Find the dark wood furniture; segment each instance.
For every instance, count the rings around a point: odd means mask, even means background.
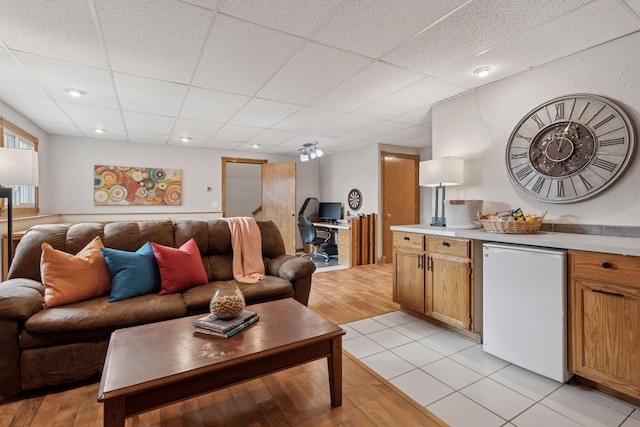
[[[104,402],[104,423],[106,427],[124,425],[126,417],[165,405],[318,359],[327,357],[331,402],[334,407],[342,405],[342,329],[293,299],[289,298],[248,307],[259,314],[260,320],[229,339],[197,334],[191,324],[199,315],[117,330],[112,334],[98,394],[98,401]]]

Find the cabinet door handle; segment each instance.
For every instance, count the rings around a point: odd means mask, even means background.
[[[442,246],[449,247],[450,245],[450,243],[445,241],[443,241],[442,244]]]
[[[423,268],[422,265],[422,254],[418,254],[417,256],[417,260],[418,264],[417,265],[418,269],[422,269]]]
[[[427,256],[427,270],[431,271],[430,270],[432,269],[432,260],[431,256]]]
[[[611,292],[606,291],[597,289],[592,289],[592,292],[604,294],[612,296],[621,297],[625,298],[624,297],[624,294],[619,293]]]
[[[603,262],[602,265],[603,268],[608,269],[612,267],[611,263],[607,262]]]

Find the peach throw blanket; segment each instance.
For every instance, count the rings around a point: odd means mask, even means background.
[[[231,234],[231,238],[233,253],[233,276],[238,282],[245,283],[254,283],[265,278],[264,262],[262,256],[262,251],[261,232],[254,218],[248,217],[235,217],[231,218],[226,218]]]

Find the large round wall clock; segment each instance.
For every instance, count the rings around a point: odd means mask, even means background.
[[[509,176],[515,187],[534,199],[554,203],[567,203],[585,200],[609,188],[627,170],[635,150],[635,131],[632,122],[624,111],[612,101],[599,96],[584,94],[574,94],[553,99],[535,108],[521,120],[510,135],[506,151],[506,162]]]

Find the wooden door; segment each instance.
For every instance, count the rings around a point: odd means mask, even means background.
[[[390,227],[394,225],[419,224],[419,195],[418,178],[419,156],[412,155],[382,152],[381,156],[382,170],[381,174],[382,184],[382,232],[383,238],[382,255],[388,263],[392,259],[393,243],[392,233]]]
[[[296,166],[295,162],[288,162],[286,163],[265,163],[262,167],[262,219],[272,221],[276,224],[282,235],[285,245],[286,254],[296,255],[296,229],[297,225],[296,216]]]

